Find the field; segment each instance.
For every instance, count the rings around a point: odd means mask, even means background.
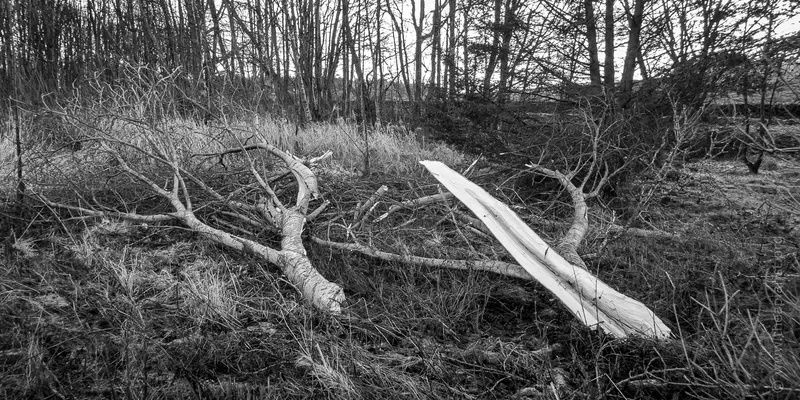
[[[89,117],[55,119],[85,140],[82,146],[58,145],[37,136],[33,117],[20,127],[26,136],[39,138],[26,142],[27,197],[22,205],[14,201],[14,147],[9,135],[1,142],[3,203],[0,226],[8,235],[0,263],[0,398],[85,399],[457,398],[474,399],[721,398],[798,398],[800,385],[800,160],[770,156],[759,175],[751,175],[740,161],[705,158],[678,163],[661,176],[644,171],[620,186],[613,199],[597,198],[590,202],[590,230],[579,251],[590,271],[623,293],[644,303],[666,322],[675,335],[665,342],[642,338],[617,339],[585,327],[537,283],[472,269],[445,269],[385,260],[319,244],[313,238],[358,243],[390,253],[444,259],[513,261],[497,240],[459,222],[466,209],[453,200],[398,210],[379,222],[375,218],[400,203],[443,191],[417,161],[433,158],[463,172],[475,161],[469,178],[508,204],[546,240],[555,240],[569,226],[569,196],[555,185],[533,179],[523,165],[482,158],[403,130],[375,130],[366,137],[355,125],[322,123],[300,129],[285,121],[252,116],[208,125],[177,119],[152,124],[120,117],[114,125]],[[311,211],[327,200],[331,203],[304,227],[303,242],[310,260],[323,276],[342,287],[347,299],[339,316],[310,307],[279,268],[247,252],[231,250],[173,220],[148,222],[93,216],[54,203],[141,215],[169,213],[169,203],[120,170],[123,161],[169,188],[171,182],[162,165],[136,153],[153,137],[176,145],[187,171],[222,192],[256,202],[260,195],[250,167],[269,177],[278,197],[289,200],[297,188],[291,175],[268,153],[198,158],[191,154],[211,154],[245,143],[263,141],[308,158],[334,152],[314,166],[321,198],[311,201]],[[231,221],[208,195],[194,198],[198,218],[269,246],[280,246],[277,232]],[[369,212],[360,208],[384,184],[389,189]],[[102,148],[111,138],[136,146]],[[661,232],[655,236],[635,234],[640,231]]]

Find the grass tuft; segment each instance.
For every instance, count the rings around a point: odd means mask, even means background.
[[[240,326],[238,306],[239,307],[238,295],[236,291],[236,279],[230,274],[224,276],[219,264],[208,260],[198,260],[187,266],[181,273],[181,282],[176,290],[180,291],[183,295],[182,306],[196,322],[200,326],[207,324],[218,324],[233,330]]]

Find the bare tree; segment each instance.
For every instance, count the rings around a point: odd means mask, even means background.
[[[600,86],[601,82],[600,67],[598,54],[597,39],[597,27],[593,0],[584,0],[584,15],[586,27],[586,37],[589,56],[589,69],[590,81],[592,85]]]
[[[614,43],[615,33],[614,29],[615,25],[614,8],[614,0],[605,0],[604,37],[605,46],[604,71],[604,82],[606,89],[608,95],[614,92],[615,78],[615,72],[614,51],[615,47]]]
[[[413,19],[417,16],[416,9],[416,2],[411,3],[412,7],[411,10],[414,32],[415,30],[415,58],[414,71],[415,75],[414,82],[414,106],[417,114],[419,113],[419,109],[422,101],[422,83],[423,55],[422,50],[423,42],[428,38],[423,33],[424,29],[425,9],[425,0],[420,0],[419,4],[418,19]]]
[[[295,68],[295,80],[298,86],[297,94],[299,98],[301,110],[301,123],[309,122],[313,120],[313,116],[311,112],[309,100],[304,77],[310,71],[305,71],[301,62],[301,55],[298,49],[298,34],[296,21],[295,5],[293,1],[290,7],[288,0],[282,0],[283,9],[286,14],[285,20],[286,24],[285,28],[286,38]]]
[[[85,140],[93,143],[86,157],[94,159],[107,159],[113,166],[102,170],[86,171],[101,177],[87,182],[75,195],[103,190],[117,191],[119,187],[113,186],[132,182],[163,201],[172,211],[156,212],[116,211],[113,206],[102,202],[70,204],[68,193],[61,193],[62,199],[49,198],[39,191],[39,199],[50,207],[75,211],[88,216],[124,219],[141,223],[151,223],[174,220],[207,238],[231,249],[250,253],[265,262],[279,266],[290,281],[310,304],[328,312],[339,313],[345,297],[340,286],[325,279],[312,265],[303,246],[302,233],[307,219],[312,219],[328,205],[323,201],[315,211],[310,211],[310,202],[319,198],[317,178],[310,166],[329,156],[330,152],[311,160],[299,159],[271,144],[262,141],[246,145],[243,137],[215,137],[192,131],[190,139],[182,132],[166,129],[159,123],[145,122],[141,111],[156,105],[160,98],[151,91],[139,91],[135,94],[100,83],[106,95],[114,100],[112,108],[96,103],[90,109],[80,103],[54,111],[86,132]],[[215,187],[201,178],[216,159],[220,165],[239,165],[238,172],[249,174],[253,185],[251,189],[235,188],[225,185]],[[296,190],[291,203],[281,199],[273,187],[281,174],[268,176],[270,162],[256,158],[256,152],[265,152],[281,161],[294,179]],[[255,240],[257,236],[244,227],[255,227],[277,233],[281,239],[279,248],[269,247]],[[128,79],[149,88],[153,83],[140,69],[129,71]],[[174,71],[166,77],[155,82],[155,88],[171,84],[179,71]],[[218,210],[210,214],[201,210],[210,208]],[[201,154],[197,149],[213,150]],[[231,146],[223,144],[232,141],[238,144]],[[54,184],[39,183],[38,187]]]
[[[379,129],[382,124],[382,109],[383,87],[383,67],[382,44],[382,33],[381,29],[383,13],[382,12],[382,1],[377,1],[375,7],[375,28],[376,32],[374,50],[372,56],[373,64],[372,66],[374,94],[375,116],[375,124]]]
[[[645,2],[645,0],[634,0],[633,8],[629,5],[629,0],[623,0],[625,12],[628,22],[628,38],[627,49],[622,72],[622,90],[623,98],[629,97],[633,89],[634,74],[636,66],[637,57],[640,57],[640,49],[642,24]]]
[[[491,79],[496,67],[500,48],[500,39],[502,20],[503,0],[495,0],[493,3],[493,22],[491,27],[492,35],[492,40],[489,49],[490,52],[488,60],[484,73],[482,89],[484,97],[491,97],[489,96],[491,89]]]
[[[457,74],[456,61],[457,44],[456,29],[456,0],[448,0],[448,6],[449,10],[448,19],[448,44],[446,54],[446,82],[448,99],[454,97],[456,90],[456,78]]]

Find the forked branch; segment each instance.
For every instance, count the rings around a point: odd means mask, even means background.
[[[549,290],[584,324],[591,327],[598,327],[608,333],[618,337],[641,335],[665,339],[671,335],[670,329],[650,310],[641,303],[618,292],[591,274],[584,267],[577,267],[561,256],[545,242],[507,206],[490,195],[484,190],[441,163],[433,161],[421,161],[423,165],[451,192],[477,216],[482,220],[500,242],[526,271]]]
[[[324,278],[313,266],[307,256],[301,238],[310,199],[318,196],[316,177],[310,168],[297,159],[269,144],[263,143],[225,150],[222,154],[264,149],[283,160],[296,179],[298,190],[295,206],[284,207],[266,182],[253,167],[252,173],[266,191],[273,194],[264,207],[254,206],[223,196],[200,179],[186,171],[179,163],[178,151],[173,143],[168,140],[159,147],[151,137],[146,141],[152,149],[148,149],[129,143],[124,144],[169,168],[171,174],[170,185],[162,186],[130,164],[110,143],[120,144],[117,140],[110,138],[106,141],[100,140],[100,148],[115,159],[122,172],[135,179],[155,194],[168,201],[174,211],[169,213],[148,215],[93,209],[52,201],[40,195],[41,200],[49,206],[72,210],[91,216],[121,218],[141,222],[155,222],[173,219],[179,221],[191,229],[216,242],[236,250],[250,252],[264,261],[279,266],[288,279],[309,303],[320,309],[336,314],[340,313],[344,296],[342,288]],[[220,205],[229,207],[235,212],[244,210],[257,211],[268,208],[268,220],[282,235],[280,250],[265,246],[253,240],[209,225],[198,218],[194,211],[192,194],[187,184],[187,179],[194,183]],[[245,216],[241,216],[244,221],[254,222]]]

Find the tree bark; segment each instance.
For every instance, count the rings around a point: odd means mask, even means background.
[[[614,93],[615,79],[614,44],[614,0],[606,0],[605,5],[605,29],[604,34],[605,42],[604,81],[608,97]]]
[[[627,100],[632,94],[637,57],[640,53],[640,40],[644,6],[646,0],[634,0],[634,6],[631,14],[630,6],[628,0],[624,0],[628,20],[629,30],[627,48],[621,80],[622,80],[622,100]]]
[[[431,42],[431,54],[429,88],[435,93],[438,89],[440,81],[440,76],[441,70],[440,66],[441,52],[441,35],[440,31],[441,27],[441,11],[440,4],[441,0],[434,0],[433,17],[433,21],[431,29],[432,37]]]
[[[283,7],[286,14],[286,22],[288,35],[285,39],[288,43],[293,63],[295,66],[295,80],[298,86],[298,95],[302,112],[301,117],[301,125],[312,121],[313,117],[311,112],[305,84],[306,76],[301,62],[297,43],[298,37],[294,12],[294,6],[290,10],[287,0],[282,0]]]
[[[135,149],[172,172],[172,187],[168,189],[157,183],[148,176],[130,166],[115,149],[111,148],[110,143],[120,143],[116,138],[98,138],[101,150],[115,158],[121,171],[142,184],[146,189],[165,200],[171,205],[174,211],[170,213],[151,215],[94,210],[52,202],[40,196],[42,201],[52,207],[61,207],[79,211],[85,215],[122,218],[142,222],[152,222],[173,219],[178,220],[194,231],[218,243],[239,251],[248,251],[264,261],[277,265],[307,301],[318,309],[338,315],[345,299],[342,287],[324,278],[312,265],[303,246],[302,232],[305,224],[309,201],[319,195],[316,175],[297,158],[268,143],[261,143],[224,150],[220,153],[208,154],[203,156],[223,157],[227,154],[246,152],[253,150],[266,150],[281,159],[294,176],[298,189],[295,205],[289,206],[283,205],[266,182],[255,170],[255,166],[251,163],[253,175],[266,193],[273,197],[255,206],[238,202],[230,196],[223,196],[198,178],[186,172],[178,161],[178,151],[172,142],[160,149],[152,140],[150,151],[130,143],[123,145]],[[187,186],[187,179],[196,184],[205,195],[222,204],[258,212],[278,230],[282,236],[280,250],[265,246],[255,241],[211,226],[199,219],[194,212],[192,196]],[[153,131],[144,131],[142,135],[153,135]]]
[[[504,103],[508,101],[508,96],[509,82],[511,75],[511,71],[509,67],[509,61],[511,49],[511,39],[517,27],[517,11],[520,4],[517,0],[509,0],[505,8],[503,23],[501,30],[501,39],[500,48],[498,52],[498,56],[500,64],[500,79],[498,91],[498,99],[500,103]]]
[[[327,62],[324,67],[324,74],[325,78],[324,85],[324,98],[327,103],[328,108],[332,110],[334,99],[334,95],[336,91],[335,78],[339,63],[339,59],[342,53],[341,48],[341,41],[342,33],[339,26],[342,16],[342,10],[337,1],[336,6],[336,10],[330,35],[330,40],[328,41],[327,56]]]
[[[380,0],[376,2],[375,10],[376,22],[375,21],[376,35],[373,59],[373,85],[375,92],[374,102],[375,108],[375,127],[380,128],[382,124],[382,105],[383,83],[382,49],[381,45],[382,39],[381,34],[382,15],[381,2]]]
[[[483,96],[487,98],[491,98],[491,79],[495,71],[498,59],[500,36],[500,28],[501,24],[503,0],[494,0],[494,18],[492,26],[493,35],[492,36],[492,42],[490,48],[490,54],[484,74],[483,89]]]
[[[391,9],[389,0],[386,0],[386,9],[392,21],[398,45],[396,57],[398,72],[405,88],[405,96],[408,101],[412,101],[414,98],[414,85],[413,89],[410,79],[408,55],[406,49],[406,44],[403,26],[399,22],[395,14]]]
[[[470,84],[469,52],[469,12],[464,12],[463,45],[462,49],[463,51],[463,82],[465,95],[470,95],[472,92]]]
[[[345,117],[349,116],[351,111],[350,104],[351,81],[352,79],[350,75],[351,64],[349,56],[349,36],[348,31],[350,22],[349,11],[349,0],[341,0],[342,12],[342,33],[341,31],[343,45],[342,54],[343,63],[342,68],[343,72],[342,83],[342,90],[343,112]]]
[[[600,66],[599,62],[597,42],[597,28],[594,9],[594,0],[584,0],[584,16],[586,20],[586,32],[587,46],[589,54],[589,69],[590,81],[593,86],[600,86],[601,84]]]
[[[415,46],[415,72],[414,95],[414,107],[417,115],[419,114],[422,98],[422,45],[424,40],[423,33],[423,27],[425,12],[425,0],[419,0],[419,6],[418,21],[414,23],[414,27],[416,35]],[[414,6],[415,2],[412,2],[412,18],[413,20]]]
[[[448,25],[449,31],[447,57],[447,88],[448,98],[451,99],[455,96],[456,92],[455,81],[456,83],[456,53],[457,49],[456,26],[456,0],[449,0],[449,21]]]

